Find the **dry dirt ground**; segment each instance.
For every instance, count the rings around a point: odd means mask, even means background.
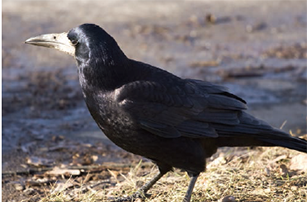
[[[203,1],[125,1],[26,1],[2,0],[2,26],[3,30],[2,45],[2,104],[2,187],[3,201],[36,201],[49,193],[50,186],[57,181],[69,178],[71,174],[83,182],[106,180],[107,186],[112,187],[117,183],[114,172],[128,173],[131,165],[136,166],[141,158],[126,152],[113,145],[99,130],[90,116],[82,99],[74,59],[56,51],[27,45],[23,43],[27,38],[41,34],[67,31],[80,24],[88,22],[97,24],[103,27],[116,39],[120,46],[129,57],[161,67],[182,77],[206,80],[225,85],[233,92],[243,98],[249,103],[251,113],[275,126],[297,135],[306,134],[306,121],[307,41],[306,37],[307,19],[307,6],[305,1],[219,1],[215,2]],[[73,168],[62,175],[53,169],[60,166]],[[144,174],[149,172],[147,159],[143,159]],[[89,172],[98,174],[87,178]],[[56,173],[50,174],[51,169]]]

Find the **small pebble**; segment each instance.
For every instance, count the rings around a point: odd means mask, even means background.
[[[24,189],[25,187],[23,185],[19,184],[15,184],[15,189],[19,191],[25,190]]]
[[[234,196],[226,196],[221,199],[220,198],[220,202],[235,202],[236,201]]]
[[[280,173],[285,176],[285,175],[289,174],[288,170],[285,164],[281,164],[283,165],[280,165]]]
[[[271,192],[271,190],[272,189],[268,188],[263,190],[265,194],[266,192],[267,194]]]
[[[265,169],[266,176],[270,176],[270,172],[271,172],[269,168],[267,166]]]
[[[298,187],[296,186],[291,186],[291,190],[293,191],[297,191],[298,189]]]
[[[214,24],[216,21],[216,16],[215,16],[212,14],[207,14],[205,18],[206,22],[208,22]]]

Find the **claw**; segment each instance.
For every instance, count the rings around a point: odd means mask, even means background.
[[[110,200],[112,202],[133,202],[137,199],[141,199],[143,202],[145,199],[147,194],[145,194],[143,190],[139,190],[132,195],[133,196],[123,197],[109,197],[108,200]]]

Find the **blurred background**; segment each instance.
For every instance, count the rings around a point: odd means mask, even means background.
[[[209,81],[227,86],[231,92],[248,101],[250,113],[274,126],[297,135],[306,134],[306,123],[307,39],[307,6],[306,1],[293,0],[257,1],[248,0],[218,1],[116,1],[112,0],[98,1],[85,0],[75,1],[41,1],[3,0],[2,5],[2,100],[3,104],[2,115],[3,131],[2,135],[3,171],[26,169],[35,163],[35,157],[53,165],[58,163],[69,164],[86,164],[108,162],[137,162],[140,158],[122,151],[105,138],[92,119],[84,103],[79,85],[75,60],[69,56],[54,50],[26,45],[23,43],[27,38],[48,33],[67,32],[72,28],[84,23],[94,23],[99,25],[114,37],[127,56],[162,68],[184,78],[192,78]],[[72,156],[77,154],[80,156],[83,152],[84,159],[81,163]],[[4,185],[4,195],[13,191]],[[99,155],[94,159],[85,155]]]

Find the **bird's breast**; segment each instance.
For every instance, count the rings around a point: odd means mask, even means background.
[[[108,96],[107,94],[103,93],[98,93],[94,94],[88,94],[84,97],[88,108],[93,118],[96,122],[99,127],[116,145],[118,141],[125,141],[125,139],[129,139],[129,136],[134,135],[130,132],[136,130],[136,123],[129,114],[128,114],[122,109],[121,105]]]

